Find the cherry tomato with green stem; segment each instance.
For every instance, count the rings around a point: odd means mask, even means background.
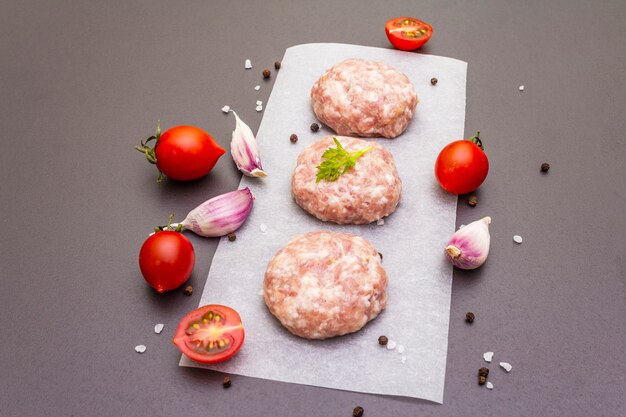
[[[194,126],[178,126],[170,128],[161,134],[160,124],[157,124],[156,134],[150,137],[139,146],[134,147],[139,151],[144,153],[149,163],[156,164],[159,171],[158,183],[162,180],[164,175],[175,180],[186,181],[193,180],[203,177],[211,171],[219,159],[225,152],[208,133]],[[154,140],[155,144],[153,148],[148,147],[149,142]]]
[[[487,176],[489,169],[489,164],[488,159],[483,149],[482,142],[479,137],[480,131],[477,135],[467,140],[461,140],[455,141],[445,146],[438,156],[435,165],[435,175],[437,180],[444,190],[456,195],[466,194],[476,190],[483,182]]]
[[[195,262],[195,251],[190,241],[178,230],[158,230],[146,240],[141,247],[139,258],[139,265],[143,276],[147,283],[160,293],[176,289],[188,280],[193,270]]]

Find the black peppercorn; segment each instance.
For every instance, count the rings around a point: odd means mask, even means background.
[[[236,240],[236,234],[234,233],[229,233],[228,235],[228,239],[231,243],[232,242]]]
[[[378,338],[378,342],[379,344],[384,346],[387,345],[388,341],[388,339],[387,337],[383,335]]]
[[[487,377],[489,373],[489,369],[485,367],[481,367],[478,372],[479,377],[480,376]]]
[[[318,131],[320,127],[319,126],[317,123],[312,123],[310,127],[311,131],[316,132]]]
[[[231,385],[231,380],[227,375],[223,380],[223,387],[225,388],[229,388]]]
[[[550,168],[550,164],[548,163],[542,163],[541,167],[541,171],[545,173],[546,171],[547,173]]]
[[[268,69],[264,69],[262,74],[264,79],[270,78],[271,74],[270,70]]]
[[[438,83],[438,79],[433,77],[430,81],[433,86],[437,84]]]
[[[472,207],[476,206],[478,202],[478,198],[475,196],[470,196],[467,201],[468,205]]]
[[[363,407],[359,406],[358,406],[354,408],[353,413],[353,417],[362,417],[364,413],[364,411]]]
[[[191,286],[186,286],[184,290],[184,294],[187,296],[191,296],[193,292],[193,287]]]
[[[281,68],[281,63],[280,61],[276,61],[274,64],[275,69],[277,69],[277,70]]]
[[[473,322],[475,318],[475,314],[471,312],[467,312],[465,317],[465,321],[469,323],[473,323]]]
[[[291,134],[290,136],[290,140],[292,143],[296,143],[298,140],[298,136],[295,134]]]
[[[487,378],[484,376],[480,375],[478,379],[478,383],[479,385],[483,385],[487,382]]]

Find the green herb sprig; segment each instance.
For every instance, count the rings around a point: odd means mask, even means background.
[[[337,146],[337,148],[330,147],[322,154],[323,161],[317,167],[318,170],[316,178],[316,183],[325,180],[333,182],[337,180],[339,176],[346,172],[356,164],[356,160],[373,148],[372,145],[354,152],[348,152],[335,137],[332,138]]]

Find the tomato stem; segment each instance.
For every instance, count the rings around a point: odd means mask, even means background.
[[[484,148],[481,140],[479,136],[480,135],[480,131],[477,131],[477,134],[474,136],[468,139],[468,140],[477,145],[480,149],[484,151]]]
[[[144,154],[148,162],[152,164],[157,164],[156,152],[156,148],[160,139],[161,133],[160,120],[158,120],[156,129],[155,134],[151,136],[144,141],[140,141],[140,145],[133,147],[138,151]],[[159,175],[156,182],[161,182],[164,178],[163,174],[159,169]],[[155,140],[154,147],[148,147],[149,142]]]

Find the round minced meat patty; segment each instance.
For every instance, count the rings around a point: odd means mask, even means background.
[[[419,101],[412,84],[406,75],[383,63],[358,59],[348,59],[328,69],[315,83],[311,91],[313,110],[320,121],[330,127],[339,135],[369,137],[381,136],[393,139],[404,132],[413,116],[416,105]]]
[[[387,300],[386,290],[388,281],[386,273],[382,266],[380,257],[372,244],[359,236],[325,231],[319,231],[297,236],[276,254],[268,265],[264,279],[264,300],[271,313],[292,333],[298,336],[310,339],[324,339],[358,331],[368,322],[376,317],[385,308]]]
[[[322,221],[329,221],[341,224],[364,224],[376,221],[391,214],[397,207],[402,191],[402,184],[397,172],[391,153],[380,144],[356,138],[334,136],[348,152],[354,152],[372,145],[372,149],[357,159],[355,165],[335,181],[322,180],[316,183],[318,168],[317,167],[322,161],[322,154],[330,147],[337,148],[331,135],[313,143],[303,150],[297,160],[297,165],[292,176],[292,193],[297,204]]]

